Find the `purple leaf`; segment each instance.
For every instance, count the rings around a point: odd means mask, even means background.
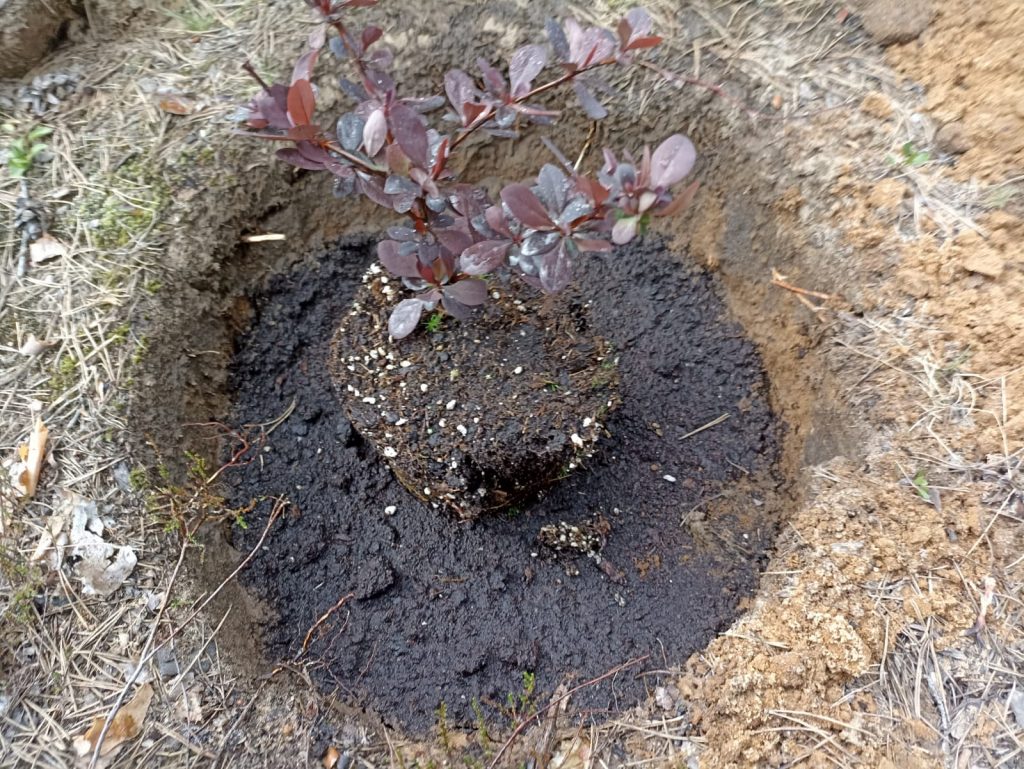
[[[461,118],[464,113],[463,105],[474,100],[477,90],[473,80],[465,71],[454,69],[447,72],[444,79],[445,92],[457,115]]]
[[[679,134],[674,134],[664,141],[654,152],[651,159],[651,183],[652,187],[665,189],[683,179],[692,170],[696,157],[695,149],[691,141],[686,137]]]
[[[311,170],[322,170],[324,166],[322,162],[311,160],[304,156],[297,148],[290,147],[276,150],[276,155],[279,159],[296,167]]]
[[[495,232],[501,235],[512,237],[504,212],[501,206],[493,205],[487,208],[484,213],[487,225]]]
[[[313,68],[326,39],[324,27],[318,26],[316,30],[309,35],[308,42],[308,50],[300,56],[293,68],[291,83],[295,83],[299,80],[311,80]]]
[[[515,98],[521,97],[530,91],[533,79],[544,69],[548,60],[548,52],[546,47],[539,45],[527,45],[516,50],[511,58],[509,66],[509,75],[511,82],[511,95]]]
[[[249,126],[258,130],[268,126],[278,129],[288,129],[292,125],[287,115],[287,100],[289,88],[285,84],[275,83],[267,90],[256,95],[248,106],[249,113],[248,120]]]
[[[553,164],[545,164],[538,174],[536,188],[538,196],[548,210],[559,211],[564,208],[569,190],[569,182],[565,174]]]
[[[363,143],[366,153],[371,157],[375,156],[383,146],[387,137],[387,125],[385,116],[383,110],[378,108],[371,112],[366,121],[363,131]]]
[[[550,227],[552,223],[551,219],[538,198],[529,188],[521,184],[509,184],[501,191],[500,197],[512,215],[524,225],[529,228],[538,229]]]
[[[464,305],[472,307],[482,304],[487,300],[488,292],[487,285],[482,279],[475,278],[462,280],[444,287],[443,292],[445,298],[452,298]]]
[[[563,30],[562,26],[552,19],[548,19],[545,23],[545,29],[549,40],[556,55],[560,61],[567,62],[570,58],[570,49],[568,41]]]
[[[452,254],[459,255],[472,244],[472,239],[467,233],[457,229],[444,229],[435,231],[435,235],[442,246]]]
[[[417,265],[418,260],[415,249],[403,254],[401,244],[393,240],[383,240],[378,245],[378,258],[382,265],[394,276],[399,277],[419,278],[420,274]]]
[[[631,28],[630,40],[640,37],[644,37],[649,36],[652,28],[652,21],[650,15],[642,8],[634,8],[627,12],[624,18]]]
[[[367,49],[382,36],[383,32],[381,28],[371,25],[363,29],[360,40],[362,45],[363,51]]]
[[[389,317],[388,326],[389,332],[394,339],[402,339],[409,335],[416,328],[424,309],[424,303],[420,300],[415,298],[402,300],[394,309]]]
[[[615,244],[620,245],[628,243],[634,239],[637,234],[640,217],[632,216],[620,218],[615,224],[612,231],[612,239]]]
[[[611,243],[602,239],[580,238],[574,238],[574,241],[581,252],[593,252],[606,253],[611,252],[613,247]]]
[[[397,102],[391,106],[389,113],[390,128],[395,140],[409,159],[417,166],[422,168],[427,165],[428,139],[426,129],[421,120],[419,113],[401,102]]]
[[[402,103],[408,106],[417,112],[422,113],[428,112],[444,106],[445,102],[445,98],[439,95],[425,97],[408,97],[402,99]]]
[[[511,245],[509,241],[487,240],[471,245],[461,253],[461,270],[465,273],[471,275],[481,275],[491,273],[498,269],[503,263]]]
[[[566,240],[562,240],[555,249],[545,254],[541,260],[539,278],[543,289],[550,293],[557,293],[566,287],[571,280],[572,274],[571,260],[568,253]]]
[[[577,80],[573,83],[574,90],[584,110],[589,117],[594,120],[600,120],[606,117],[608,113],[604,106],[600,103],[589,89],[581,82],[581,81]]]
[[[566,20],[565,25],[570,51],[569,60],[582,69],[605,60],[610,57],[616,47],[614,41],[605,30],[593,27],[584,29],[572,18]]]
[[[383,183],[378,176],[367,176],[360,174],[357,177],[357,183],[359,191],[371,200],[379,205],[390,208],[391,206],[391,198],[383,192]]]
[[[507,93],[508,87],[503,75],[485,59],[481,58],[477,58],[477,64],[481,71],[487,89],[494,95],[500,97],[504,97]]]
[[[357,150],[361,143],[362,139],[365,122],[361,117],[354,113],[344,113],[339,120],[337,126],[337,135],[340,143],[345,150],[351,152]]]

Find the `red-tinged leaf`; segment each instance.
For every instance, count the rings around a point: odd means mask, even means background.
[[[307,124],[305,125],[298,125],[289,129],[287,133],[288,138],[294,141],[309,141],[315,138],[319,133],[319,126]]]
[[[460,254],[472,244],[472,239],[469,234],[459,229],[449,228],[435,231],[435,235],[439,243],[451,254],[456,255]]]
[[[625,50],[633,50],[653,48],[659,45],[663,40],[663,38],[659,36],[648,36],[637,38],[631,42]]]
[[[421,278],[425,281],[432,284],[437,283],[437,277],[433,262],[424,262],[421,258],[418,262],[418,271]]]
[[[475,278],[458,281],[445,287],[443,291],[445,297],[454,299],[464,305],[471,307],[481,305],[487,300],[488,292],[487,285],[482,279]]]
[[[418,299],[405,299],[396,306],[389,317],[388,326],[389,332],[393,338],[397,340],[405,338],[414,331],[420,320],[424,307],[424,303]]]
[[[546,66],[548,59],[548,51],[546,47],[539,45],[526,45],[516,50],[511,58],[509,66],[509,75],[511,83],[511,94],[515,99],[529,92],[534,79]]]
[[[556,248],[544,254],[541,260],[539,275],[542,288],[549,293],[557,293],[568,285],[572,277],[572,269],[571,260],[567,251],[566,243],[563,239]]]
[[[361,36],[361,41],[364,52],[374,43],[382,37],[383,33],[382,29],[376,26],[370,25],[363,29]]]
[[[438,178],[443,170],[446,162],[449,142],[449,138],[445,137],[441,142],[437,149],[435,161],[431,170],[431,174],[434,178]]]
[[[611,243],[602,239],[578,238],[573,239],[580,251],[594,253],[604,253],[611,252],[613,248]]]
[[[600,120],[607,116],[608,112],[600,103],[588,88],[581,81],[577,80],[573,83],[574,90],[586,114],[593,120]]]
[[[402,253],[402,244],[393,240],[383,240],[378,245],[378,258],[381,264],[393,275],[397,277],[419,278],[418,260],[416,251],[412,250],[407,253]]]
[[[661,209],[654,211],[655,215],[660,217],[665,216],[671,216],[680,213],[688,208],[692,202],[700,185],[699,181],[695,181],[690,184],[678,195],[669,203]]]
[[[696,151],[691,141],[686,137],[679,134],[674,134],[667,139],[656,149],[651,158],[650,182],[652,187],[665,189],[680,181],[691,172],[696,159]]]
[[[622,245],[630,242],[637,236],[640,218],[635,216],[627,216],[618,220],[615,224],[612,231],[612,239],[615,244]]]
[[[391,132],[395,140],[409,159],[417,166],[421,168],[427,166],[428,141],[427,132],[420,116],[416,111],[400,102],[396,102],[391,107],[388,114]]]
[[[577,188],[593,202],[595,208],[601,208],[610,196],[610,190],[597,181],[590,178],[581,176],[576,179]]]
[[[308,170],[323,170],[323,163],[306,158],[299,150],[293,147],[277,149],[276,155],[279,159],[291,165]]]
[[[537,229],[549,228],[553,225],[552,220],[535,194],[527,186],[520,184],[509,184],[501,191],[500,196],[503,202],[514,217],[528,228]]]
[[[626,17],[624,17],[618,21],[616,30],[619,38],[620,44],[623,50],[628,50],[627,46],[632,35],[632,27]]]
[[[301,79],[292,84],[288,91],[287,104],[288,116],[293,126],[310,125],[315,108],[315,95],[308,80]]]
[[[363,131],[363,145],[366,152],[370,157],[376,156],[384,144],[387,138],[387,122],[383,110],[378,108],[371,112],[365,123]]]
[[[494,272],[503,264],[511,245],[510,241],[487,240],[471,245],[462,252],[460,262],[462,272],[471,275],[482,275]]]
[[[470,102],[466,102],[463,106],[463,125],[468,126],[473,125],[480,117],[484,113],[489,111],[489,105]]]

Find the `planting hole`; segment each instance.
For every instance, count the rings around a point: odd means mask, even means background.
[[[386,721],[420,733],[436,725],[436,710],[443,702],[452,723],[470,724],[476,706],[498,711],[522,687],[523,673],[535,674],[538,702],[564,680],[583,682],[628,661],[646,657],[621,674],[581,691],[573,704],[598,716],[612,714],[643,699],[655,679],[637,674],[681,662],[731,622],[740,599],[752,592],[775,526],[770,503],[781,481],[774,470],[782,429],[769,410],[760,358],[723,306],[714,280],[649,239],[604,258],[592,258],[578,280],[591,300],[590,322],[617,352],[622,404],[610,415],[594,456],[532,501],[467,523],[409,493],[392,473],[381,448],[363,439],[346,417],[327,369],[331,333],[347,310],[372,253],[364,241],[328,248],[316,261],[275,277],[254,300],[255,314],[232,365],[232,425],[268,425],[284,414],[255,461],[226,475],[230,504],[241,508],[255,498],[286,496],[290,505],[242,581],[275,615],[262,628],[268,658],[316,660],[311,672],[320,684],[370,707]],[[266,500],[232,531],[233,547],[245,553],[255,544],[274,502]],[[443,425],[431,429],[456,431],[462,414],[438,391]],[[639,278],[621,265],[645,262]]]

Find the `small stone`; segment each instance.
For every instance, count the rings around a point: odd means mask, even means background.
[[[584,446],[584,442],[582,438],[577,434],[573,433],[570,437],[573,444],[579,448],[581,448]]]
[[[460,424],[456,426],[456,430],[463,436],[466,436],[468,432],[467,428],[463,425]]]
[[[456,400],[453,399],[448,402],[445,407],[449,412],[455,408],[457,404]]]
[[[428,391],[428,385],[424,383],[420,385],[420,389],[422,393],[423,391],[424,393]]]
[[[965,124],[961,121],[951,121],[940,127],[935,135],[935,145],[943,152],[953,155],[959,155],[968,151],[971,147]]]
[[[998,252],[980,245],[974,252],[964,258],[961,265],[966,271],[982,275],[989,278],[996,279],[1002,275],[1004,268],[1004,259]]]
[[[392,447],[384,447],[383,452],[384,456],[388,458],[393,458],[397,457],[398,453],[396,449]]]
[[[856,5],[863,27],[876,42],[884,46],[896,43],[907,43],[917,38],[930,24],[934,14],[932,0],[902,0],[898,3],[891,0],[861,0]]]
[[[385,507],[384,511],[385,515],[390,516],[394,515],[398,511],[395,505],[390,505]]]
[[[666,474],[667,475],[663,475],[663,479],[668,482],[671,483],[676,483],[677,479],[674,476]]]
[[[517,366],[513,371],[514,374],[518,375],[522,373],[523,371],[523,367],[521,366]]]

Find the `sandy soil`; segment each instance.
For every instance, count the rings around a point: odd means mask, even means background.
[[[720,277],[734,316],[758,345],[771,379],[772,406],[790,426],[781,468],[799,483],[787,503],[791,513],[757,593],[734,625],[689,661],[674,661],[670,682],[645,705],[583,732],[564,719],[525,732],[503,756],[514,763],[552,746],[561,757],[552,766],[698,765],[704,767],[1008,767],[1024,762],[1021,617],[1024,417],[1024,368],[1020,76],[1022,11],[1013,0],[936,3],[936,16],[917,40],[879,50],[845,8],[794,0],[756,5],[655,5],[670,40],[661,63],[692,81],[681,87],[647,76],[627,83],[620,112],[597,136],[613,142],[625,129],[655,139],[674,129],[690,132],[700,150],[703,190],[690,217],[664,233]],[[249,314],[245,296],[325,239],[380,223],[371,211],[325,200],[320,182],[287,172],[227,135],[225,118],[250,87],[236,70],[240,50],[264,65],[298,49],[304,29],[294,10],[240,2],[191,6],[179,17],[141,10],[120,29],[61,51],[41,69],[73,69],[92,88],[50,114],[54,160],[30,173],[31,193],[44,201],[67,253],[12,280],[20,240],[13,232],[3,238],[5,300],[0,311],[4,456],[15,453],[39,410],[51,429],[52,450],[33,503],[3,506],[1,764],[57,767],[74,761],[73,739],[110,710],[151,635],[162,640],[179,627],[174,674],[147,664],[145,677],[156,692],[139,736],[113,754],[112,766],[318,765],[343,751],[359,766],[458,764],[492,758],[512,726],[497,723],[485,745],[480,730],[414,743],[313,689],[304,665],[261,666],[244,618],[267,610],[229,581],[197,621],[188,610],[242,559],[217,543],[217,525],[205,528],[175,579],[180,540],[166,522],[227,521],[209,471],[182,456],[183,447],[214,455],[210,429],[189,427],[227,413],[227,355]],[[141,560],[125,586],[108,598],[84,596],[74,568],[27,561],[52,516],[62,516],[62,489],[101,501],[111,541],[133,545]],[[415,32],[398,32],[395,42],[425,63],[411,81],[436,75],[453,51],[435,40],[467,40],[485,29],[476,53],[515,46],[550,3],[526,11],[485,3],[417,14]],[[538,154],[529,143],[513,150],[479,148],[467,162],[495,175],[521,172]],[[17,353],[29,333],[58,343],[29,359]],[[19,185],[0,175],[0,202],[12,218]],[[284,242],[240,244],[253,230],[282,233]],[[4,108],[18,132],[34,121],[12,105]],[[381,17],[392,25],[401,11],[384,6]]]

